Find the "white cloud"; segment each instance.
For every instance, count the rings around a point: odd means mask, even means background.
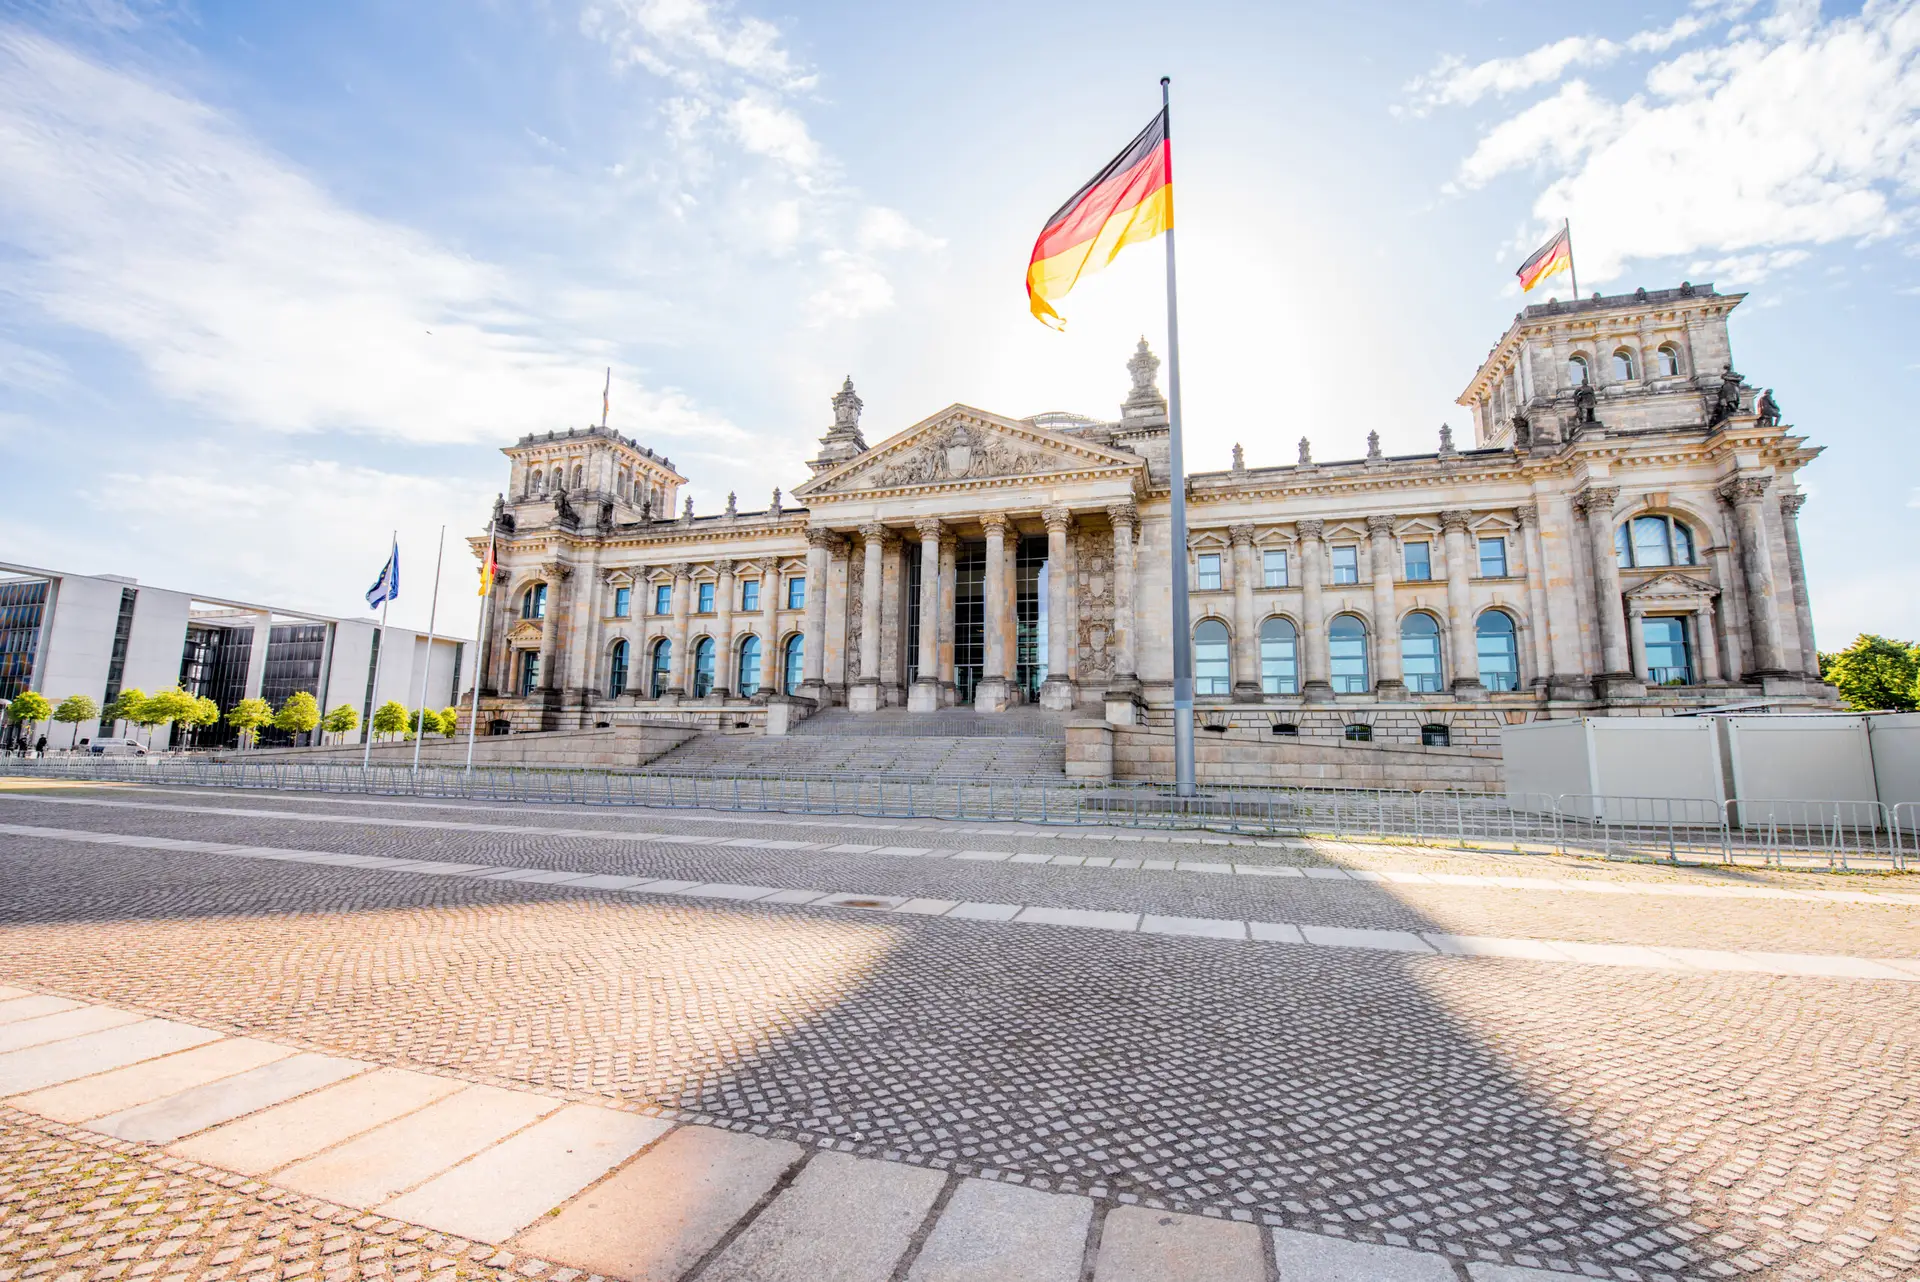
[[[1532,209],[1543,225],[1573,219],[1583,281],[1612,281],[1634,260],[1679,256],[1720,258],[1893,233],[1908,225],[1920,183],[1920,5],[1871,2],[1856,16],[1824,21],[1804,4],[1785,0],[1764,22],[1731,31],[1722,47],[1682,52],[1650,71],[1644,92],[1614,102],[1578,80],[1490,128],[1458,169],[1457,186],[1476,188],[1514,170],[1537,169],[1552,177]],[[1769,270],[1788,264],[1773,257],[1759,264]]]
[[[19,344],[0,335],[0,386],[39,395],[46,395],[68,383],[69,371],[65,362],[45,351]]]
[[[809,301],[811,312],[810,324],[817,326],[830,319],[854,319],[891,308],[894,303],[894,292],[888,279],[873,260],[863,255],[838,249],[828,249],[819,256],[827,282]]]
[[[38,36],[0,26],[0,239],[20,252],[3,289],[56,322],[106,336],[136,355],[159,391],[224,421],[278,431],[348,430],[433,442],[491,440],[555,424],[555,407],[585,404],[605,356],[592,342],[544,328],[535,305],[499,267],[448,250],[412,230],[347,210],[212,110],[149,82],[102,67]],[[650,437],[734,431],[681,398],[628,383],[615,392]]]
[[[780,28],[755,16],[732,20],[728,6],[705,0],[614,0],[610,3],[589,3],[582,12],[583,31],[610,44],[628,58],[651,71],[693,84],[704,83],[708,68],[722,68],[780,90],[810,88],[815,77],[801,69],[783,46]]]
[[[821,165],[822,154],[801,117],[764,93],[753,92],[736,99],[727,105],[724,118],[733,137],[747,152],[774,160],[784,166],[805,185]]]
[[[919,230],[901,212],[885,207],[876,206],[867,208],[862,214],[857,235],[860,246],[867,251],[909,250],[930,251],[944,248],[947,241]]]

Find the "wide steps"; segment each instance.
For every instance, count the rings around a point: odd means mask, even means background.
[[[763,775],[814,776],[826,774],[909,779],[997,778],[1061,778],[1064,774],[1064,743],[1060,740],[1013,736],[849,735],[767,738],[705,734],[650,762],[645,773],[724,777]]]

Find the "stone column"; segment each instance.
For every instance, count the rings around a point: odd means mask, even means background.
[[[1644,628],[1645,616],[1643,606],[1636,600],[1628,605],[1628,625],[1632,668],[1635,677],[1650,683],[1652,676],[1646,651]]]
[[[940,541],[944,527],[938,519],[924,518],[915,521],[915,529],[920,539],[921,574],[916,678],[909,692],[908,710],[915,712],[932,712],[940,707],[940,688],[938,676],[938,626],[937,617],[940,595]]]
[[[1712,605],[1710,601],[1702,604],[1694,614],[1694,631],[1695,659],[1700,671],[1700,680],[1707,685],[1721,685],[1722,679],[1712,614]]]
[[[564,688],[559,639],[565,617],[566,583],[571,576],[571,567],[561,562],[546,562],[541,567],[548,589],[542,629],[540,669],[540,690],[556,694]]]
[[[1468,530],[1470,514],[1463,510],[1441,511],[1446,562],[1446,588],[1452,671],[1451,689],[1457,698],[1484,698],[1486,691],[1477,674],[1477,646],[1471,596],[1470,578],[1473,567]]]
[[[883,555],[887,534],[885,527],[877,522],[859,527],[863,545],[863,582],[861,598],[862,628],[859,649],[859,676],[848,693],[848,706],[852,711],[866,713],[877,711],[881,705],[881,684],[879,674],[882,635],[883,589]]]
[[[1590,486],[1575,496],[1575,508],[1586,521],[1599,623],[1603,672],[1599,676],[1602,697],[1610,693],[1644,694],[1638,675],[1631,670],[1632,663],[1614,538],[1613,507],[1620,491],[1617,486]]]
[[[1748,676],[1775,677],[1785,675],[1782,666],[1782,637],[1780,615],[1764,509],[1764,496],[1772,478],[1765,476],[1749,476],[1730,479],[1719,488],[1722,499],[1734,507],[1751,630],[1754,668]]]
[[[1375,694],[1378,699],[1403,698],[1405,693],[1399,639],[1395,585],[1397,568],[1391,516],[1375,515],[1368,518],[1371,587],[1376,651]]]
[[[1785,544],[1801,647],[1802,668],[1806,675],[1818,679],[1819,665],[1810,606],[1810,601],[1796,517],[1805,501],[1805,495],[1795,492],[1787,492],[1780,495],[1781,529]]]
[[[1529,612],[1529,629],[1533,641],[1534,673],[1531,684],[1539,690],[1548,687],[1552,666],[1549,630],[1550,624],[1537,507],[1528,503],[1514,510],[1521,527],[1517,542],[1523,561],[1523,571],[1527,585]]]
[[[1302,626],[1299,642],[1305,677],[1302,690],[1305,702],[1331,702],[1333,698],[1322,586],[1324,570],[1323,520],[1309,519],[1296,522],[1302,591]]]
[[[779,588],[778,558],[766,557],[755,562],[760,573],[760,587],[762,662],[760,689],[755,698],[762,702],[779,693],[780,666],[778,621],[777,617]]]
[[[672,566],[672,618],[670,675],[667,695],[675,699],[685,697],[691,687],[690,656],[688,652],[690,625],[692,583],[691,579],[692,567],[690,563],[679,563]]]
[[[802,674],[802,696],[813,699],[819,707],[827,707],[831,701],[830,693],[823,678],[826,643],[826,588],[831,550],[838,539],[831,530],[808,529],[808,544]]]
[[[503,687],[499,672],[501,665],[500,656],[505,647],[503,617],[507,612],[511,600],[506,584],[497,579],[490,588],[483,629],[478,640],[479,655],[475,671],[476,679],[481,682],[480,694],[483,698],[497,696]]]
[[[1232,697],[1235,702],[1258,702],[1262,694],[1258,662],[1257,626],[1254,601],[1253,541],[1256,527],[1249,523],[1230,525],[1234,602],[1234,634],[1232,652]]]
[[[1138,518],[1137,507],[1130,503],[1110,506],[1107,510],[1113,531],[1114,604],[1114,632],[1110,647],[1112,662],[1110,692],[1130,697],[1138,692],[1135,598],[1135,541]]]
[[[1048,675],[1042,687],[1040,701],[1043,707],[1055,710],[1070,710],[1075,703],[1075,690],[1069,674],[1071,639],[1069,625],[1071,585],[1067,571],[1067,540],[1072,518],[1070,510],[1063,506],[1050,506],[1041,512],[1048,532]]]
[[[980,517],[985,536],[983,674],[976,691],[975,706],[978,711],[1002,712],[1009,704],[1010,665],[1005,636],[1010,605],[1005,574],[1007,519],[1003,514],[993,513]]]
[[[737,590],[734,562],[730,559],[722,559],[716,562],[718,577],[716,592],[718,597],[715,644],[716,654],[714,695],[723,701],[732,694],[735,668],[733,650],[733,626],[734,596]]]
[[[942,534],[939,547],[940,586],[937,615],[937,674],[941,687],[941,706],[956,706],[957,699],[954,628],[957,586],[957,538],[949,531]]]

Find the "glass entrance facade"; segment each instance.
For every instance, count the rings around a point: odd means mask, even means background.
[[[984,542],[963,542],[956,548],[955,591],[954,663],[957,702],[971,705],[984,668],[986,547]]]
[[[1048,590],[1047,539],[1043,536],[1021,538],[1017,547],[1014,597],[1016,638],[1014,683],[1027,702],[1037,702],[1040,688],[1047,676],[1048,628],[1047,608]]]

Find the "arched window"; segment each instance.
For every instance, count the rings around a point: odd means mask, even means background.
[[[1327,631],[1332,689],[1337,693],[1366,693],[1370,686],[1366,624],[1356,616],[1343,614],[1335,618]]]
[[[607,690],[609,698],[619,698],[626,692],[629,674],[629,644],[624,638],[614,641],[610,651],[609,673]]]
[[[1194,691],[1196,696],[1223,696],[1231,693],[1229,633],[1225,625],[1217,619],[1204,619],[1195,626],[1193,647]]]
[[[1481,614],[1476,623],[1479,680],[1489,691],[1513,691],[1518,689],[1518,671],[1516,629],[1513,619],[1503,611],[1491,608]]]
[[[1678,350],[1671,344],[1664,344],[1658,350],[1656,355],[1658,374],[1662,377],[1677,376],[1680,372],[1680,360]]]
[[[1652,568],[1693,565],[1695,561],[1694,541],[1688,528],[1679,521],[1667,516],[1641,516],[1619,526],[1616,531],[1615,544],[1618,565],[1623,568]]]
[[[1443,747],[1450,746],[1450,728],[1445,724],[1431,723],[1421,726],[1421,741],[1423,746],[1436,746]]]
[[[1297,633],[1292,623],[1283,617],[1271,617],[1261,623],[1259,636],[1262,691],[1268,694],[1292,694],[1298,692],[1298,664]]]
[[[704,698],[712,693],[715,682],[715,649],[712,637],[702,637],[695,644],[693,655],[693,698]]]
[[[650,679],[650,697],[657,699],[663,696],[669,687],[671,680],[671,640],[666,638],[661,638],[655,642],[651,652]]]
[[[531,472],[526,490],[529,495],[537,495],[542,492],[544,479],[542,470],[537,468]]]
[[[572,478],[572,488],[577,490],[583,487],[583,469],[581,465],[577,464],[573,467]]]
[[[749,697],[758,693],[760,683],[762,647],[758,636],[750,634],[740,643],[735,688],[740,697]]]
[[[1577,387],[1589,384],[1589,368],[1585,356],[1575,355],[1568,360],[1568,381],[1570,386]]]
[[[804,634],[795,634],[786,641],[784,659],[784,692],[789,695],[798,695],[803,683],[804,657]]]
[[[1353,723],[1344,726],[1344,738],[1349,741],[1356,742],[1371,742],[1373,738],[1373,731],[1371,726],[1363,723]]]
[[[1409,691],[1417,693],[1439,693],[1444,687],[1439,624],[1431,614],[1416,612],[1407,616],[1401,626],[1401,648],[1404,679]]]
[[[1615,381],[1632,381],[1637,378],[1637,364],[1633,354],[1628,348],[1620,348],[1612,354],[1612,373]]]
[[[522,619],[535,620],[544,618],[547,591],[547,586],[543,583],[538,583],[528,587],[523,595],[522,608]]]

